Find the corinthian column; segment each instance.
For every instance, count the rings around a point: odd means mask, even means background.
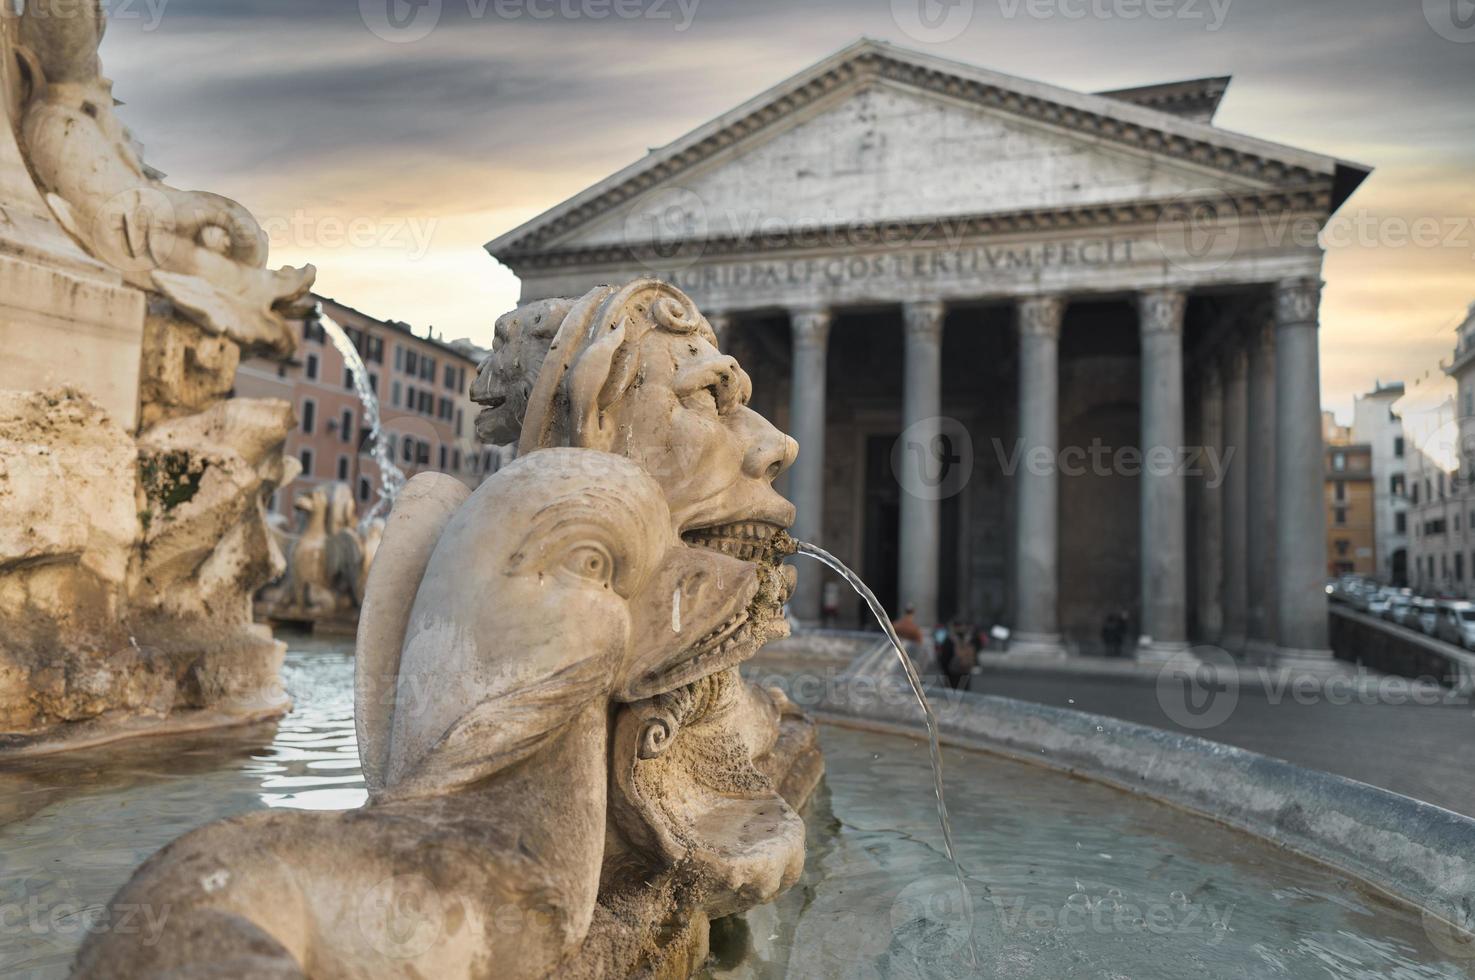
[[[902,481],[900,507],[900,600],[915,607],[918,622],[927,628],[936,623],[938,613],[939,501],[928,493],[925,469],[932,466],[942,432],[939,422],[941,411],[941,346],[945,308],[941,302],[919,302],[904,305],[905,349],[903,410]]]
[[[1221,642],[1224,623],[1223,601],[1224,543],[1224,473],[1219,467],[1209,465],[1211,460],[1223,460],[1224,447],[1223,384],[1219,364],[1212,358],[1205,366],[1200,385],[1200,468],[1198,522],[1198,625],[1204,642],[1215,643]]]
[[[1018,307],[1020,465],[1014,476],[1016,505],[1015,596],[1014,634],[1010,642],[1011,654],[1023,656],[1063,656],[1058,614],[1058,456],[1059,428],[1058,387],[1058,346],[1066,301],[1058,296],[1025,298]]]
[[[1253,659],[1264,662],[1274,658],[1277,638],[1276,561],[1277,540],[1276,485],[1276,341],[1272,314],[1263,308],[1255,312],[1249,339],[1248,382],[1248,426],[1249,430],[1247,548],[1247,636],[1246,653]]]
[[[1278,645],[1280,658],[1330,660],[1327,604],[1324,589],[1325,565],[1325,529],[1323,455],[1319,377],[1318,316],[1321,283],[1312,277],[1282,281],[1275,287],[1277,452],[1276,465]]]
[[[827,344],[831,321],[830,311],[823,309],[805,309],[791,312],[792,356],[791,411],[791,433],[800,446],[798,456],[790,471],[791,498],[796,508],[796,518],[792,531],[796,539],[822,544],[824,491],[825,431]],[[798,583],[791,599],[791,610],[806,626],[818,623],[821,617],[820,574],[816,563],[810,562],[801,567]]]
[[[1222,491],[1223,501],[1224,532],[1223,599],[1224,623],[1222,645],[1231,652],[1243,653],[1247,632],[1247,596],[1248,476],[1251,465],[1247,396],[1248,355],[1241,341],[1237,340],[1226,356],[1223,367],[1223,391],[1224,445],[1227,479]]]
[[[1141,337],[1142,433],[1143,469],[1141,479],[1141,631],[1143,643],[1138,655],[1157,660],[1187,648],[1186,543],[1186,500],[1182,456],[1184,444],[1184,404],[1182,338],[1187,296],[1180,291],[1165,290],[1143,293],[1138,298]]]

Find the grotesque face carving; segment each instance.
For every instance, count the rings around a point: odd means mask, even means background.
[[[497,321],[498,348],[480,367],[471,397],[486,407],[478,419],[478,432],[491,442],[517,441],[519,454],[559,444],[597,448],[635,460],[662,485],[676,530],[691,543],[715,545],[739,557],[753,558],[762,540],[793,521],[793,506],[774,491],[771,482],[795,460],[797,444],[748,406],[752,382],[735,359],[718,351],[714,333],[689,298],[673,287],[653,280],[639,280],[620,289],[600,287],[578,300],[547,300],[522,307]]]

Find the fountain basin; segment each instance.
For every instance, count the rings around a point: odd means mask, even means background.
[[[1063,976],[1208,976],[1459,977],[1469,961],[1440,949],[1416,911],[1347,875],[1225,826],[1116,788],[952,744],[944,751],[949,799],[975,911],[974,944],[985,975],[1052,978]],[[296,706],[283,723],[205,734],[188,743],[140,740],[0,767],[0,974],[60,978],[107,900],[149,854],[185,831],[218,817],[268,807],[343,809],[359,805],[366,796],[354,738],[351,648],[346,640],[291,638],[285,675]],[[809,852],[804,879],[780,900],[714,926],[711,977],[959,976],[965,931],[950,866],[942,855],[924,739],[908,728],[905,704],[890,721],[873,706],[871,718],[899,727],[884,733],[826,724],[822,734],[829,775],[806,812]],[[951,742],[961,737],[953,703],[941,701],[937,710]],[[839,721],[838,701],[823,708]]]

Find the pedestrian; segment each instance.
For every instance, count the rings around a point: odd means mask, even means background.
[[[824,582],[822,589],[822,623],[825,628],[833,628],[837,625],[840,607],[841,590],[839,584],[832,580]]]
[[[905,607],[903,615],[892,623],[893,628],[900,639],[909,644],[921,644],[924,640],[924,635],[920,626],[917,622],[915,616],[915,607],[909,604]]]

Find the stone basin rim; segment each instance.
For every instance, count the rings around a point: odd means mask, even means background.
[[[1097,782],[1212,821],[1331,868],[1389,900],[1419,910],[1428,926],[1468,932],[1471,926],[1460,913],[1461,897],[1475,892],[1475,819],[1349,778],[1304,767],[1236,747],[1085,712],[971,692],[946,691],[946,699],[930,688],[942,743]],[[919,710],[897,698],[875,698],[875,683],[860,684],[872,695],[861,707],[853,702],[858,685],[845,678],[807,710],[820,723],[886,734],[926,738]]]

